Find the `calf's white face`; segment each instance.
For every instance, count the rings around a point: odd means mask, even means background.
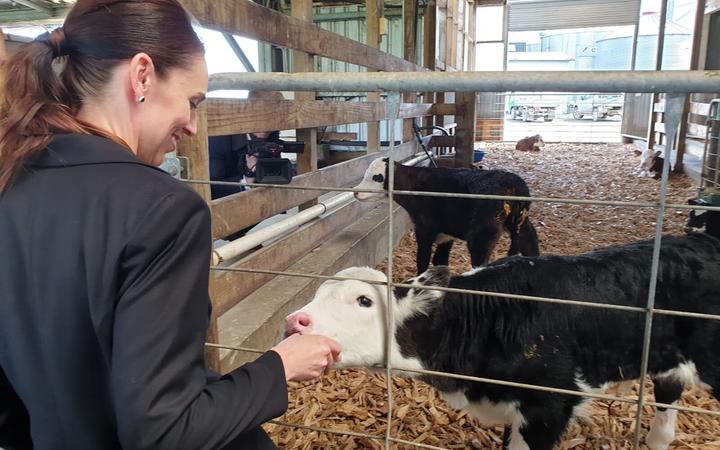
[[[356,186],[356,189],[365,189],[384,190],[384,184],[387,172],[387,158],[378,158],[371,163],[366,172],[360,184]],[[356,192],[354,195],[357,200],[362,201],[377,201],[386,197],[385,193]]]
[[[540,135],[536,135],[537,140],[534,144],[535,147],[541,148],[545,146],[545,144],[541,136]]]
[[[321,285],[311,302],[286,318],[285,335],[297,333],[325,335],[338,341],[342,347],[342,361],[335,367],[369,367],[383,365],[386,359],[387,286],[356,280],[328,280]],[[403,282],[418,288],[401,288],[392,295],[394,323],[392,333],[409,318],[421,314],[427,314],[429,306],[443,296],[441,291],[422,288],[428,286],[447,286],[450,278],[447,266],[434,266],[424,273]],[[336,273],[341,277],[349,277],[385,283],[387,279],[384,273],[367,267],[352,267]],[[423,368],[415,357],[403,355],[396,339],[391,340],[390,359],[394,367],[411,368]]]
[[[334,367],[367,367],[384,364],[386,327],[386,286],[354,280],[328,280],[321,285],[311,302],[296,312],[287,317],[285,333],[289,335],[295,333],[325,335],[339,342],[342,347],[342,361]],[[336,276],[357,278],[381,282],[386,282],[387,278],[384,273],[367,267],[353,267],[339,272]]]

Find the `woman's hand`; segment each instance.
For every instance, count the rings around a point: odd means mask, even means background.
[[[319,335],[306,335],[294,334],[281,342],[271,349],[280,355],[284,366],[287,381],[302,381],[317,377],[328,371],[334,363],[339,362],[341,349],[340,344],[330,338]]]

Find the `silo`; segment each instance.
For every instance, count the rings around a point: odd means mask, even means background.
[[[632,29],[622,29],[597,40],[597,59],[596,70],[629,70],[631,61],[632,37]],[[668,22],[666,26],[662,68],[666,70],[685,69],[689,68],[690,50],[692,36],[689,30],[673,22]],[[638,36],[636,66],[636,70],[654,70],[659,20],[659,14],[652,13],[641,16]]]

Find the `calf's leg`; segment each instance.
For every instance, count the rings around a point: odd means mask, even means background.
[[[526,422],[522,425],[513,423],[510,440],[506,450],[553,450],[556,443],[561,436],[567,425],[569,418],[565,412],[553,410],[537,411],[539,415],[524,418]]]
[[[480,267],[487,264],[500,235],[500,229],[497,227],[487,227],[480,230],[476,230],[468,239],[467,244],[471,257],[471,263],[473,268]]]
[[[432,245],[435,237],[426,232],[416,229],[417,251],[416,255],[417,275],[419,275],[427,270],[429,266],[432,249]]]
[[[677,410],[658,407],[655,417],[652,419],[649,432],[646,439],[646,443],[651,450],[666,450],[674,439],[677,414]],[[680,399],[684,386],[682,382],[675,377],[667,376],[669,377],[655,378],[653,379],[656,402],[660,403],[673,404]]]
[[[438,244],[434,253],[432,260],[433,265],[449,265],[449,257],[454,241],[450,240],[441,244]]]
[[[505,227],[510,235],[511,245],[507,255],[509,256],[520,254],[524,256],[538,256],[540,253],[537,233],[529,218],[524,217],[516,227],[513,222],[509,224],[506,220]],[[527,210],[523,210],[522,215],[527,216]]]

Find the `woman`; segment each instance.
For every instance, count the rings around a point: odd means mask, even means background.
[[[256,449],[275,448],[259,426],[287,408],[287,380],[302,380],[320,375],[340,356],[338,343],[321,336],[292,336],[254,361],[222,377],[207,373],[202,354],[210,304],[207,290],[211,247],[209,209],[194,192],[155,167],[182,136],[196,133],[195,111],[208,86],[202,46],[177,0],[79,0],[62,27],[23,48],[6,63],[6,90],[0,117],[0,447],[7,449]],[[53,60],[66,64],[59,79],[53,70]]]

